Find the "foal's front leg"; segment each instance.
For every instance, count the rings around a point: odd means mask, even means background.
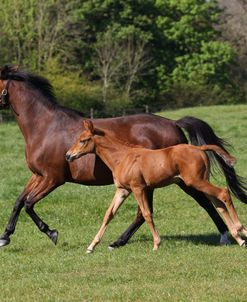
[[[92,253],[94,250],[96,246],[101,240],[109,222],[111,221],[119,208],[122,204],[125,199],[127,198],[130,193],[128,190],[121,188],[117,188],[117,190],[111,203],[111,204],[106,212],[104,217],[103,222],[98,232],[91,243],[88,247],[87,249],[87,253]]]
[[[133,193],[136,199],[141,210],[142,214],[150,229],[153,236],[153,241],[154,245],[153,250],[157,250],[161,242],[160,237],[155,227],[155,225],[153,219],[151,210],[148,203],[147,193],[147,189],[144,187],[145,188],[139,187],[131,187]]]
[[[145,221],[145,220],[142,215],[142,213],[139,206],[138,207],[136,217],[132,224],[122,233],[118,239],[109,245],[109,249],[119,248],[120,247],[124,246],[135,233],[141,226]],[[147,193],[148,199],[148,203],[152,214],[153,212],[153,189],[148,189]]]

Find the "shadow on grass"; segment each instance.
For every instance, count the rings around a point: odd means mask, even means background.
[[[163,243],[168,242],[189,242],[198,245],[219,246],[220,236],[221,235],[213,233],[209,233],[207,234],[197,234],[199,235],[191,234],[185,234],[179,235],[181,234],[171,235],[166,235],[160,236]],[[129,243],[129,244],[137,242],[145,242],[152,241],[152,237],[147,235],[142,235],[141,238],[136,239],[132,239]],[[231,244],[236,244],[235,242],[231,241]]]

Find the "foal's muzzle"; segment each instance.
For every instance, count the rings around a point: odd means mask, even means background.
[[[66,157],[65,155],[67,161],[70,162],[72,162],[75,158],[76,157],[69,153],[66,153]]]

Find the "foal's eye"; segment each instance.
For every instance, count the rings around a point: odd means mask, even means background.
[[[85,141],[83,140],[79,142],[81,143],[80,144],[83,146],[85,143]]]

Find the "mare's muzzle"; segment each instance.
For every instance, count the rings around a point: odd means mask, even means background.
[[[7,108],[9,105],[8,99],[9,97],[8,91],[7,89],[3,89],[0,96],[0,108]]]
[[[2,91],[0,97],[0,108],[4,108],[2,109],[9,107],[9,94],[8,90],[10,82],[10,80],[8,80],[6,86]]]

